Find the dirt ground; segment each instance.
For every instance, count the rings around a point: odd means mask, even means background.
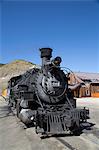
[[[85,98],[77,99],[77,106],[79,107],[83,107],[85,106],[89,108],[90,112],[90,118],[92,118],[87,121],[93,124],[93,125],[90,130],[85,128],[80,136],[71,136],[69,135],[61,137],[53,137],[42,139],[41,139],[39,134],[38,136],[35,132],[35,130],[33,127],[31,128],[24,129],[24,124],[20,122],[18,118],[13,114],[5,101],[1,96],[0,99],[0,150],[99,150],[99,98]]]

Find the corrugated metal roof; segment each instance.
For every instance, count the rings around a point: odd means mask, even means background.
[[[75,72],[73,73],[81,79],[84,80],[91,80],[93,82],[98,82],[99,80],[99,73],[93,73],[79,72]]]

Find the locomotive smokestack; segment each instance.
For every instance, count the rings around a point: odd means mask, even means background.
[[[49,61],[52,56],[52,49],[50,48],[42,48],[40,49],[42,61],[42,66],[43,66],[47,63],[48,59]]]

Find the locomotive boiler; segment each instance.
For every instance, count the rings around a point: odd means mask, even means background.
[[[40,50],[41,54],[42,64],[40,68],[33,68],[29,70],[25,73],[19,76],[14,77],[10,79],[8,87],[9,95],[9,103],[11,107],[16,108],[17,116],[19,117],[21,121],[28,125],[29,124],[33,124],[35,127],[36,133],[49,134],[58,134],[67,133],[68,131],[73,132],[73,133],[79,129],[80,125],[82,122],[86,122],[89,114],[89,110],[85,108],[81,109],[77,108],[76,105],[76,101],[73,96],[72,91],[73,90],[69,87],[68,80],[69,80],[68,73],[66,75],[60,66],[62,60],[61,57],[57,57],[53,59],[51,59],[52,55],[52,49],[50,48],[41,48]]]

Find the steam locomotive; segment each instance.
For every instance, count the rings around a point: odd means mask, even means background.
[[[51,60],[52,54],[52,49],[50,48],[41,48],[40,50],[41,54],[42,62],[41,68],[33,68],[29,70],[25,73],[19,76],[12,77],[9,81],[8,87],[9,95],[9,102],[10,106],[16,109],[17,115],[20,119],[23,122],[28,125],[29,124],[34,124],[36,133],[47,134],[61,134],[69,132],[67,131],[73,132],[73,133],[79,129],[81,123],[87,121],[89,113],[89,110],[85,108],[82,109],[76,108],[76,100],[72,94],[72,90],[69,86],[68,82],[69,78],[69,73],[65,74],[63,70],[62,71],[60,65],[62,60],[61,57],[57,57]]]

